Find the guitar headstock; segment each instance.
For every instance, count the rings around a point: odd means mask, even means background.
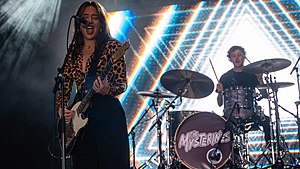
[[[116,62],[120,57],[124,55],[126,51],[130,46],[129,42],[127,41],[112,55],[111,60],[112,62]]]

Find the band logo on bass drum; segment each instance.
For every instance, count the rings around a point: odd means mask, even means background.
[[[225,132],[223,135],[223,137],[222,134],[223,132],[220,130],[217,132],[210,133],[212,132],[206,133],[204,132],[200,133],[200,132],[196,130],[191,130],[193,131],[189,131],[180,135],[177,146],[181,149],[182,148],[184,148],[185,152],[189,152],[193,147],[195,149],[199,147],[205,147],[217,145],[221,137],[222,135],[222,137],[221,141],[222,145],[223,144],[230,142],[230,131]]]

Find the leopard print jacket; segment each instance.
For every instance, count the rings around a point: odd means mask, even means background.
[[[85,74],[82,70],[82,64],[83,58],[82,54],[78,55],[79,56],[75,58],[74,62],[72,58],[70,53],[67,57],[66,65],[65,65],[63,73],[64,77],[64,106],[66,107],[71,95],[73,83],[75,82],[77,91],[80,91],[84,85],[84,81],[90,67],[92,59],[95,56],[93,55],[88,59],[85,71]],[[126,67],[125,56],[121,56],[118,60],[111,65],[110,69],[107,74],[107,77],[111,88],[108,94],[110,96],[115,97],[125,91],[127,87],[127,82]],[[100,60],[97,66],[97,71],[96,76],[100,76],[100,72],[104,70],[108,62],[108,56],[112,56],[122,45],[119,41],[112,39],[107,42],[101,55]],[[57,99],[57,108],[61,108],[61,99],[62,101],[61,93],[59,93]]]

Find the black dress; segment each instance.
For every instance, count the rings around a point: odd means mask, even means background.
[[[74,169],[125,169],[129,168],[129,152],[126,121],[125,118],[124,111],[118,99],[113,97],[97,95],[93,97],[92,102],[93,107],[88,109],[88,123],[79,134],[79,136],[77,139],[77,143],[73,151],[73,157]]]

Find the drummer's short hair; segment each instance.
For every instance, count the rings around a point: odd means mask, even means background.
[[[246,53],[244,48],[240,46],[233,46],[228,50],[227,55],[227,57],[230,58],[230,54],[234,51],[236,50],[240,50],[243,54],[244,55],[246,56]]]

